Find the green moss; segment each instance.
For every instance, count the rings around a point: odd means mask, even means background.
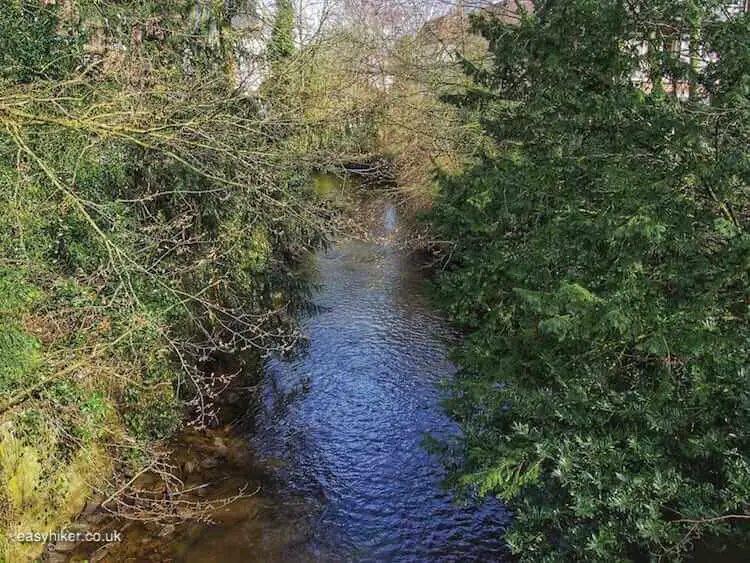
[[[0,430],[0,503],[4,503],[3,512],[4,519],[0,541],[0,560],[11,562],[34,560],[42,545],[19,543],[12,540],[16,533],[32,531],[49,532],[61,529],[82,508],[91,491],[89,483],[98,483],[109,470],[108,457],[100,447],[94,444],[85,445],[72,458],[63,460],[56,456],[59,441],[55,426],[55,421],[47,419],[44,424],[44,432],[36,436],[33,444],[17,435],[13,424],[4,424]]]
[[[26,282],[22,271],[11,271],[0,267],[0,391],[9,393],[27,383],[32,379],[42,360],[39,340],[22,330],[20,319],[42,295],[36,287]]]

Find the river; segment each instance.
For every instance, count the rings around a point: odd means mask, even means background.
[[[502,529],[505,518],[500,506],[459,508],[452,503],[451,495],[440,487],[443,474],[440,462],[423,449],[423,434],[443,435],[457,431],[440,408],[439,380],[452,376],[454,369],[446,357],[447,330],[441,320],[433,314],[424,296],[424,278],[417,265],[402,252],[388,244],[386,236],[384,245],[353,240],[342,242],[317,259],[320,290],[314,299],[318,312],[305,321],[303,330],[309,340],[306,351],[292,360],[274,359],[268,362],[253,444],[260,455],[283,460],[284,479],[295,494],[315,500],[323,507],[307,546],[311,554],[342,560],[385,561],[450,560],[498,560],[503,552]],[[398,228],[394,206],[384,205],[383,226],[386,235]]]
[[[264,468],[246,477],[262,489],[258,496],[225,509],[214,524],[194,524],[167,539],[144,540],[141,534],[128,534],[125,541],[144,546],[119,552],[137,560],[210,561],[502,561],[507,551],[501,538],[509,517],[496,501],[479,506],[458,506],[441,482],[445,475],[440,460],[426,451],[422,442],[426,433],[443,438],[458,431],[441,409],[439,383],[455,371],[447,357],[448,328],[430,308],[424,293],[425,278],[418,262],[394,245],[399,229],[396,209],[381,201],[374,242],[347,239],[315,257],[316,287],[313,312],[301,322],[306,344],[291,358],[268,358],[257,398],[245,416],[250,419],[246,440],[254,454],[253,466]],[[213,467],[214,474],[231,473],[230,485],[242,480],[243,464]]]

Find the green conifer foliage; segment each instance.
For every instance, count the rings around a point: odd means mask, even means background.
[[[294,34],[295,10],[291,0],[277,0],[276,7],[276,13],[270,42],[268,46],[268,52],[269,58],[273,61],[278,61],[292,55],[295,51]]]
[[[450,264],[438,282],[437,297],[467,336],[456,355],[462,370],[453,387],[448,409],[464,428],[466,463],[455,476],[456,484],[479,495],[497,495],[508,502],[516,517],[506,539],[527,561],[617,561],[682,558],[700,539],[735,546],[750,537],[750,154],[750,17],[717,17],[717,2],[615,1],[572,0],[568,2],[537,2],[537,10],[512,26],[486,17],[475,22],[491,43],[495,67],[476,77],[481,86],[454,98],[453,102],[483,110],[485,131],[495,139],[497,150],[461,177],[445,178],[431,218],[440,239],[453,241]],[[718,54],[705,68],[671,48],[680,36],[701,37],[702,52]],[[671,89],[682,83],[693,84],[691,99],[679,101]],[[652,89],[633,82],[637,69],[651,77]]]

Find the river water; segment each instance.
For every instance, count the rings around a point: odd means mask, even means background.
[[[261,457],[281,460],[283,478],[294,495],[314,500],[322,509],[301,557],[369,561],[491,561],[503,558],[502,532],[506,517],[498,503],[480,508],[456,506],[440,482],[444,475],[439,461],[425,451],[422,443],[425,432],[441,437],[457,431],[440,408],[439,382],[455,371],[446,356],[447,331],[442,321],[432,313],[424,296],[424,277],[417,265],[387,240],[398,228],[394,207],[384,204],[381,243],[344,241],[317,259],[320,290],[313,299],[318,311],[302,324],[309,343],[305,351],[290,361],[278,358],[267,361],[262,400],[257,412],[254,446]]]
[[[190,524],[162,539],[137,528],[109,555],[117,560],[211,562],[284,561],[502,561],[507,555],[501,536],[509,518],[499,503],[492,501],[481,506],[458,506],[441,484],[445,474],[440,461],[422,447],[425,434],[443,438],[458,431],[440,408],[440,382],[455,372],[447,357],[448,329],[429,307],[424,292],[425,279],[419,263],[398,248],[398,216],[392,204],[376,203],[375,242],[346,240],[314,258],[318,291],[313,295],[314,309],[301,324],[306,343],[294,357],[267,359],[257,401],[244,417],[249,421],[245,442],[254,460],[211,464],[211,479],[222,479],[228,492],[246,480],[262,492],[219,511],[213,524]],[[200,465],[199,441],[185,448]],[[237,451],[236,437],[228,449]]]

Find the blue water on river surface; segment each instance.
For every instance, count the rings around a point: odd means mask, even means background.
[[[286,560],[377,561],[498,561],[507,553],[501,537],[508,516],[496,501],[480,507],[458,507],[440,484],[444,474],[440,461],[423,449],[423,434],[447,435],[457,430],[441,409],[439,382],[455,372],[446,355],[447,328],[430,309],[423,293],[424,277],[406,254],[386,242],[345,241],[317,257],[319,291],[313,298],[318,310],[303,322],[302,330],[308,341],[304,350],[292,359],[274,358],[267,361],[261,401],[256,415],[253,445],[262,459],[275,460],[279,477],[291,498],[299,498],[318,507],[305,541],[283,555]],[[384,236],[397,231],[397,218],[394,206],[384,205],[382,229]]]

